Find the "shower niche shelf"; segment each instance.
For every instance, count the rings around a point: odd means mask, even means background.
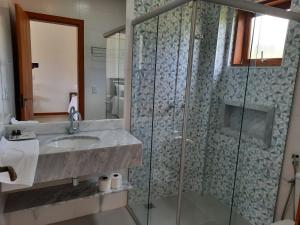
[[[242,135],[243,140],[249,141],[261,145],[265,147],[269,147],[271,143],[272,132],[274,116],[274,107],[252,104],[246,104],[244,111],[242,131]],[[229,101],[224,101],[222,113],[223,114],[222,133],[232,136],[236,137],[240,137],[240,131],[242,119],[243,108],[243,104],[239,102]]]

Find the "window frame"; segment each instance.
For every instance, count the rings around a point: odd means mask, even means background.
[[[252,20],[255,16],[255,13],[239,10],[238,9],[236,17],[236,22],[234,32],[234,37],[232,53],[231,60],[231,66],[248,66],[252,65],[259,66],[281,66],[282,62],[282,58],[267,58],[262,61],[261,59],[250,59],[249,54],[250,50],[251,32],[251,26]],[[256,2],[268,6],[275,7],[283,9],[289,9],[291,5],[291,0],[260,0]]]

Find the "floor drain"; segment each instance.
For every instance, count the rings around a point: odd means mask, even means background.
[[[146,204],[144,205],[146,209],[151,209],[155,208],[155,205],[152,203],[148,203],[150,204]]]

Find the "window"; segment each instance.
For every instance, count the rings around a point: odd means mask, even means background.
[[[236,31],[235,33],[234,46],[232,58],[232,66],[246,66],[250,65],[265,66],[281,66],[288,26],[288,20],[276,17],[265,15],[256,15],[253,13],[239,10],[237,14]],[[263,1],[259,1],[259,3],[275,7],[286,9],[290,8],[290,0],[265,0]]]

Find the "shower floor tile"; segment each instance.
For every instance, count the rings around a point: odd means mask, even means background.
[[[211,196],[202,196],[197,193],[190,192],[183,194],[182,207],[181,221],[181,225],[229,225],[230,209]],[[151,202],[154,204],[155,208],[150,209],[149,214],[149,225],[172,225],[176,224],[177,197],[167,197],[165,198],[158,199]],[[147,208],[143,205],[135,205],[130,207],[131,208],[141,225],[147,225]],[[251,225],[250,223],[238,214],[233,214],[232,221],[231,225]]]

